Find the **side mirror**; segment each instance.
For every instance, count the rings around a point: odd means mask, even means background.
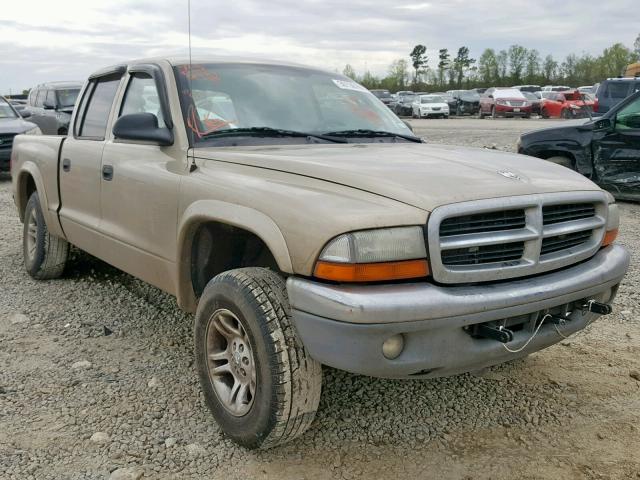
[[[45,100],[43,103],[43,107],[48,110],[55,109],[55,105],[49,100]]]
[[[168,128],[162,128],[158,126],[158,119],[154,114],[148,113],[136,113],[121,116],[115,123],[113,127],[113,134],[118,139],[152,142],[161,146],[167,146],[172,145],[174,141],[173,134]]]
[[[493,95],[492,96],[491,94],[486,97],[493,99],[494,98]]]
[[[27,109],[24,109],[18,112],[22,118],[30,118],[32,115],[31,111]]]
[[[600,130],[598,131],[606,130],[610,130],[612,127],[612,123],[610,119],[608,118],[601,118],[594,123],[594,130]]]

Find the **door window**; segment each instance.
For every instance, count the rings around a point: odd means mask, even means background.
[[[165,127],[158,91],[154,80],[151,76],[145,73],[135,73],[131,78],[121,107],[120,116],[129,114],[142,113],[151,113],[157,116],[159,127]]]
[[[104,140],[107,125],[111,109],[120,81],[120,75],[116,79],[112,76],[95,80],[92,93],[82,119],[82,123],[79,130],[79,136],[81,137],[99,140]]]
[[[609,82],[608,85],[608,96],[612,99],[617,100],[621,100],[627,97],[629,92],[630,82]]]
[[[616,130],[620,131],[624,131],[632,129],[635,130],[640,130],[640,96],[631,103],[620,110],[616,116]]]

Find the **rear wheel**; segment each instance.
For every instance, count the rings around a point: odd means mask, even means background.
[[[62,275],[68,258],[69,244],[65,240],[50,234],[46,225],[39,200],[38,193],[34,191],[28,201],[25,210],[23,232],[23,255],[25,267],[30,276],[36,279],[43,280],[57,278]]]
[[[302,434],[312,424],[320,399],[322,376],[321,365],[309,356],[297,335],[291,320],[284,280],[277,274],[264,268],[243,268],[222,273],[208,283],[200,300],[196,314],[194,334],[197,368],[205,400],[214,417],[226,435],[235,442],[247,448],[269,448],[292,440]]]
[[[541,113],[542,118],[547,119],[549,118],[549,114],[547,109],[546,108],[542,108]]]
[[[555,156],[545,159],[550,162],[558,164],[571,169],[575,169],[574,168],[573,160],[567,157],[563,156]]]

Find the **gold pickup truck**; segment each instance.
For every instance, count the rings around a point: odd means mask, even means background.
[[[629,264],[629,253],[615,242],[620,217],[613,197],[579,174],[540,159],[494,151],[425,144],[373,94],[343,75],[291,64],[211,59],[161,58],[116,65],[92,74],[80,93],[67,136],[16,136],[12,156],[13,194],[24,229],[24,262],[29,275],[42,280],[62,276],[71,244],[175,296],[180,307],[195,314],[194,337],[197,369],[205,399],[219,425],[231,439],[249,448],[269,447],[294,439],[311,425],[319,403],[323,364],[361,374],[392,378],[422,379],[475,370],[526,355],[553,344],[611,311],[610,305]]]

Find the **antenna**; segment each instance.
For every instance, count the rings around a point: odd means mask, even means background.
[[[189,62],[189,74],[188,78],[189,88],[189,95],[193,103],[192,80],[192,56],[191,33],[191,0],[187,0],[188,4],[188,40]],[[192,161],[189,169],[190,173],[194,172],[198,168],[195,162],[195,156],[192,151]],[[191,138],[190,144],[193,145],[194,141],[193,132],[191,129],[188,129]],[[197,108],[194,114],[197,115]]]

